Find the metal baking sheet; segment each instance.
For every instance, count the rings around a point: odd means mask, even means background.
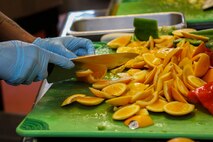
[[[153,19],[158,21],[158,25],[159,27],[166,26],[172,26],[178,29],[185,27],[186,27],[185,19],[182,13],[176,12],[153,13],[145,14],[123,15],[125,16],[90,16],[98,11],[84,11],[86,12],[74,13],[70,13],[61,36],[65,36],[69,35],[87,37],[94,36],[98,36],[111,33],[122,32],[134,32],[133,21],[135,17],[140,18]]]

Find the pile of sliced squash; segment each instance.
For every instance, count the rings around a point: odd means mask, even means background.
[[[133,35],[125,35],[117,38],[107,43],[110,48],[116,49],[116,53],[129,52],[138,53],[138,56],[130,60],[121,66],[111,70],[101,67],[101,70],[90,69],[89,65],[87,69],[75,72],[77,76],[81,81],[82,79],[92,85],[88,88],[94,96],[89,96],[86,94],[74,94],[74,96],[65,100],[62,104],[62,106],[67,105],[76,101],[85,105],[97,105],[101,103],[105,100],[105,102],[113,106],[115,111],[112,117],[115,120],[121,120],[125,122],[123,123],[131,128],[145,127],[153,124],[154,122],[148,112],[164,112],[168,114],[177,116],[190,114],[195,110],[195,106],[188,101],[187,96],[188,92],[203,85],[208,82],[213,81],[213,69],[210,63],[210,57],[205,46],[205,42],[208,41],[208,37],[189,33],[196,30],[192,29],[182,29],[180,30],[173,31],[173,35],[165,35],[161,36],[157,39],[153,39],[150,35],[149,41],[142,41],[134,40]],[[119,76],[119,79],[105,79],[104,76],[106,72],[110,72]],[[188,39],[198,40],[201,41],[199,45],[192,45]],[[85,102],[87,99],[88,103]]]

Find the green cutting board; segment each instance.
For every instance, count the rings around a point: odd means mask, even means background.
[[[69,96],[76,93],[83,93],[91,95],[88,89],[89,85],[85,83],[69,80],[71,81],[66,81],[55,83],[45,95],[35,106],[32,110],[26,117],[19,125],[16,130],[18,134],[22,136],[37,137],[88,137],[129,138],[157,138],[155,139],[164,138],[183,137],[187,137],[195,139],[213,139],[213,118],[205,109],[199,108],[193,113],[189,115],[177,117],[171,116],[164,113],[150,113],[151,116],[154,121],[154,125],[145,128],[141,128],[133,130],[125,126],[122,121],[116,121],[112,119],[112,113],[113,115],[112,107],[104,102],[100,105],[96,106],[84,106],[76,103],[63,107],[60,106],[63,101]]]
[[[118,2],[118,6],[117,10],[116,15],[138,14],[146,13],[165,12],[181,12],[184,14],[187,24],[209,23],[212,23],[213,21],[213,9],[204,11],[202,9],[202,5],[204,1],[205,0],[120,0],[120,2]]]
[[[69,96],[78,93],[82,93],[92,95],[88,88],[91,85],[84,83],[80,82],[70,79],[70,80],[54,83],[53,85],[35,106],[32,110],[18,126],[16,130],[19,135],[27,137],[92,137],[125,138],[149,138],[164,139],[182,136],[183,137],[189,137],[195,139],[213,139],[213,118],[206,110],[201,107],[196,107],[197,109],[195,112],[189,115],[178,117],[171,116],[164,113],[149,113],[154,121],[154,125],[145,128],[141,128],[133,130],[124,125],[122,121],[116,121],[112,119],[112,113],[113,115],[112,107],[104,102],[100,105],[96,106],[84,106],[77,103],[74,103],[65,107],[60,106],[65,99]],[[109,49],[106,45],[106,43],[96,42],[94,45],[96,49],[96,54],[113,53],[116,52]]]

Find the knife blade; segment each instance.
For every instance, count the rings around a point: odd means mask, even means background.
[[[209,10],[213,8],[213,1],[211,0],[205,0],[202,7],[203,10]]]
[[[87,63],[102,64],[106,65],[108,69],[111,69],[121,65],[128,61],[128,60],[133,58],[137,56],[139,54],[133,53],[115,53],[113,54],[108,54],[94,55],[82,56],[77,58],[71,59],[75,63]]]
[[[121,65],[125,63],[129,60],[137,56],[139,54],[133,53],[113,53],[115,54],[111,54],[93,55],[83,56],[71,59],[74,62],[75,66],[74,68],[69,69],[65,69],[58,66],[57,65],[49,64],[48,69],[48,74],[49,74],[47,78],[48,83],[52,83],[56,82],[61,81],[75,77],[75,72],[80,69],[83,65],[89,63],[105,65],[108,69],[111,69]]]

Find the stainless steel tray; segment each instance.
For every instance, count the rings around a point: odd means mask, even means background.
[[[80,11],[72,12],[68,12],[67,15],[64,25],[64,26],[60,34],[60,36],[66,36],[71,34],[71,28],[75,22],[83,19],[93,18],[95,17],[108,16],[109,12],[109,10],[107,9],[102,9],[100,10],[90,10]],[[77,30],[76,32],[78,32]]]
[[[100,37],[105,34],[114,33],[119,32],[117,33],[126,32],[134,32],[133,21],[135,17],[140,18],[153,19],[158,21],[158,25],[159,27],[166,26],[172,26],[178,29],[185,27],[186,27],[186,24],[185,19],[182,13],[174,12],[157,13],[141,14],[128,15],[120,16],[104,16],[100,14],[106,14],[106,12],[102,11],[94,11],[90,10],[90,11],[77,12],[69,13],[65,26],[61,35],[62,36],[66,36],[70,35],[90,38],[98,37],[96,36]]]

